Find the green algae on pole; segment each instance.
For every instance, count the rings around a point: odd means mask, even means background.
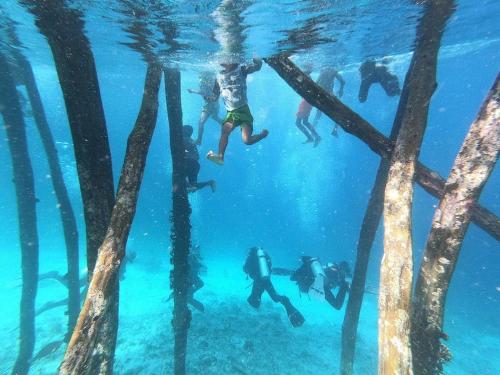
[[[187,189],[184,171],[184,152],[182,130],[182,113],[180,83],[180,72],[176,69],[165,69],[165,84],[169,127],[170,131],[170,146],[172,158],[172,200],[173,206],[171,219],[172,223],[171,232],[172,247],[171,254],[171,262],[173,266],[170,277],[171,286],[174,298],[174,306],[172,322],[174,334],[174,374],[182,375],[186,373],[185,365],[187,345],[187,337],[191,319],[191,312],[188,307],[189,267],[188,261],[190,244],[190,216],[191,210],[187,194]]]
[[[381,264],[379,296],[379,341],[378,371],[379,375],[413,374],[413,366],[410,339],[411,315],[411,302],[413,270],[412,218],[413,188],[418,157],[427,124],[430,101],[437,85],[436,76],[439,49],[446,24],[454,9],[454,0],[437,0],[425,4],[424,14],[418,25],[415,48],[405,82],[408,87],[406,102],[401,113],[401,128],[393,150],[384,198],[384,252]]]
[[[389,158],[393,148],[393,143],[363,118],[331,94],[327,93],[305,74],[287,57],[283,55],[277,55],[263,59],[280,75],[284,81],[302,97],[338,124],[347,132],[356,136],[366,144],[376,153],[382,157]],[[500,242],[500,218],[477,203],[473,209],[472,217],[474,222],[496,240]],[[437,198],[441,197],[445,181],[437,172],[433,171],[417,161],[417,182],[429,193]]]
[[[159,66],[150,64],[147,70],[141,107],[134,127],[128,138],[127,148],[118,187],[116,199],[106,236],[100,248],[96,265],[82,310],[59,370],[59,374],[90,375],[107,373],[94,366],[93,357],[99,350],[97,340],[100,330],[100,326],[106,323],[116,326],[117,322],[114,314],[115,306],[118,302],[117,298],[119,285],[119,269],[124,258],[126,245],[130,228],[135,214],[138,196],[143,176],[150,143],[157,120],[158,104],[158,96],[162,70]]]
[[[29,154],[24,121],[16,87],[5,56],[0,50],[0,111],[4,121],[4,127],[12,161],[13,179],[16,195],[18,218],[19,235],[21,251],[22,281],[22,288],[20,308],[19,352],[12,371],[12,375],[24,375],[28,373],[35,344],[35,302],[38,284],[39,250],[37,227],[36,202],[33,171]]]
[[[450,357],[447,349],[440,340],[447,337],[443,332],[444,311],[447,292],[459,257],[461,246],[471,219],[471,208],[479,196],[498,159],[500,147],[500,75],[498,75],[495,82],[470,129],[458,154],[444,188],[444,194],[435,212],[431,229],[425,248],[422,262],[416,285],[413,307],[412,332],[412,345],[414,360],[414,370],[417,375],[430,375],[442,373],[442,365]]]

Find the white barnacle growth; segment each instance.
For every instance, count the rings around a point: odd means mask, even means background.
[[[450,260],[444,257],[440,257],[438,260],[438,262],[444,265],[446,265],[450,264]]]

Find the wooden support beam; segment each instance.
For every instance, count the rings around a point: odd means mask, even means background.
[[[190,216],[191,210],[187,194],[186,180],[184,170],[184,152],[182,130],[182,113],[180,83],[180,72],[176,69],[165,69],[165,84],[170,135],[170,145],[173,169],[172,176],[172,198],[173,202],[171,236],[172,241],[171,262],[173,266],[170,276],[171,289],[173,290],[174,306],[172,324],[174,332],[174,374],[181,375],[186,374],[185,363],[188,331],[191,319],[191,312],[188,307],[189,269],[188,261],[190,245]]]
[[[134,127],[128,138],[127,148],[118,187],[117,197],[105,239],[99,249],[99,254],[94,272],[81,313],[59,370],[59,374],[86,375],[104,374],[108,372],[107,368],[102,366],[102,361],[94,359],[103,355],[102,351],[108,348],[98,346],[98,339],[102,325],[107,324],[117,326],[117,319],[113,312],[118,310],[114,305],[118,305],[117,290],[119,283],[119,268],[124,258],[126,244],[130,228],[135,214],[137,201],[144,170],[148,151],[157,118],[159,85],[161,80],[161,69],[156,65],[148,65],[141,108]],[[112,353],[107,353],[104,357],[113,358]]]
[[[417,280],[413,304],[412,337],[412,347],[414,359],[414,367],[416,375],[430,375],[442,373],[444,362],[449,359],[449,352],[440,340],[447,337],[443,332],[444,311],[447,293],[458,259],[464,236],[471,220],[472,208],[477,200],[498,159],[500,147],[500,75],[498,75],[495,82],[470,129],[458,154],[444,188],[444,194],[434,215],[432,226],[426,245],[420,270]]]
[[[35,187],[33,173],[26,136],[25,125],[16,87],[5,56],[0,50],[0,112],[3,118],[7,141],[12,161],[13,181],[15,187],[18,218],[19,236],[21,252],[22,282],[22,289],[20,307],[19,352],[11,374],[17,375],[24,375],[28,373],[35,344],[35,302],[38,283],[39,249],[37,225]]]
[[[401,128],[392,155],[384,199],[384,252],[381,265],[380,277],[379,312],[379,348],[378,373],[382,375],[409,375],[413,373],[410,339],[411,301],[413,274],[412,218],[413,186],[416,173],[416,165],[427,123],[430,100],[437,86],[436,77],[438,54],[446,23],[454,9],[454,0],[436,0],[425,4],[425,10],[418,26],[414,53],[405,81],[407,88],[407,99],[401,115]]]
[[[280,76],[293,89],[302,97],[338,124],[347,132],[356,136],[366,144],[376,153],[384,158],[389,158],[394,146],[390,140],[377,130],[373,126],[334,96],[326,92],[309,77],[302,72],[289,58],[283,55],[277,55],[264,59]],[[425,190],[437,198],[441,197],[444,185],[444,179],[437,173],[420,163],[417,163],[416,180]],[[476,203],[473,212],[473,221],[495,239],[500,242],[500,218],[485,208]]]

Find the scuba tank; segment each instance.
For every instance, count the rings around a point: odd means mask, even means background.
[[[326,277],[319,259],[315,257],[304,256],[301,257],[302,265],[291,275],[291,280],[296,281],[300,291],[309,295],[316,299],[324,300],[324,282]]]
[[[271,272],[270,267],[268,261],[268,257],[267,255],[262,248],[258,248],[256,253],[258,265],[258,269],[260,278],[264,278],[269,277]]]
[[[269,257],[263,249],[259,247],[252,247],[248,255],[243,268],[244,272],[254,280],[262,278],[269,278],[271,273],[271,262]]]
[[[315,299],[324,300],[325,298],[324,286],[325,278],[326,277],[321,264],[318,258],[310,258],[309,266],[314,278],[313,284],[310,286],[308,294]]]

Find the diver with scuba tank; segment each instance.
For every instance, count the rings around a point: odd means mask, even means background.
[[[301,257],[302,264],[298,269],[292,272],[290,279],[296,282],[301,292],[321,301],[325,300],[335,309],[340,310],[344,302],[346,294],[349,290],[349,284],[345,279],[352,276],[352,274],[348,263],[344,261],[338,264],[334,263],[328,263],[324,268],[317,257],[305,256]],[[278,269],[279,274],[287,274],[286,269]],[[339,286],[339,290],[336,296],[333,294],[333,290]]]
[[[283,304],[292,326],[297,327],[301,326],[305,320],[301,313],[292,305],[288,297],[278,294],[275,289],[271,281],[272,265],[269,255],[260,247],[252,247],[250,250],[243,268],[244,272],[253,280],[252,291],[250,295],[247,299],[248,303],[256,309],[260,306],[262,294],[266,291],[274,302]]]

